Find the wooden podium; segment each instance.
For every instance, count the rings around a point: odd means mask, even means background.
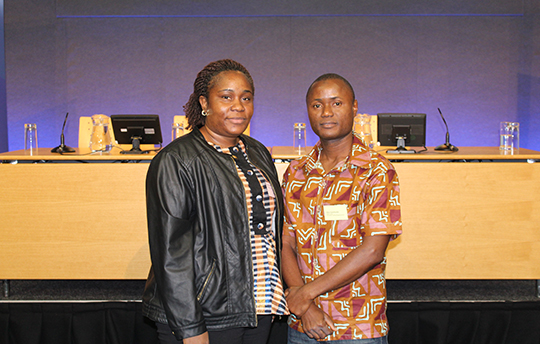
[[[0,279],[145,279],[150,266],[146,227],[145,192],[145,177],[149,162],[155,153],[143,156],[123,155],[114,153],[98,155],[78,150],[73,154],[52,154],[48,148],[38,150],[38,155],[30,156],[21,151],[0,154],[0,237]],[[392,160],[400,178],[403,228],[403,235],[391,243],[388,253],[387,279],[540,279],[540,166],[540,152],[523,149],[517,155],[501,155],[497,147],[462,147],[458,153],[439,153],[432,150],[419,154],[385,155]],[[272,147],[272,153],[276,161],[295,158],[290,147]],[[287,166],[287,162],[277,162],[276,166],[282,172]]]

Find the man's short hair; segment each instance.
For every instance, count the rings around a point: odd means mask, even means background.
[[[353,97],[352,101],[356,100],[354,90],[350,83],[349,83],[347,79],[338,74],[332,73],[327,73],[320,76],[310,85],[306,94],[306,102],[312,88],[314,84],[320,81],[331,80],[336,80],[334,79],[342,80],[347,86],[351,91]]]

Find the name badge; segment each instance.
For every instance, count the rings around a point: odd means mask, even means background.
[[[324,216],[326,221],[347,220],[348,218],[347,209],[347,205],[345,204],[339,204],[337,205],[323,205]]]

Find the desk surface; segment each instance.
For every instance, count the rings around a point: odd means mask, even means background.
[[[390,160],[483,160],[487,159],[492,160],[515,160],[540,159],[540,152],[524,148],[520,149],[518,153],[514,154],[505,154],[500,151],[498,147],[461,147],[458,152],[451,152],[435,151],[433,147],[428,147],[426,151],[413,154],[390,154],[385,152],[393,147],[376,147],[375,150]],[[272,148],[272,156],[276,159],[294,159],[300,156],[294,149],[294,147],[284,146],[276,146]],[[312,149],[309,146],[307,153]],[[419,150],[424,148],[414,147]]]
[[[500,160],[517,160],[540,159],[540,152],[523,148],[516,154],[504,154],[496,147],[463,147],[457,152],[445,152],[435,151],[432,147],[428,147],[427,151],[414,154],[389,154],[385,152],[392,147],[378,147],[375,149],[390,160]],[[120,149],[114,148],[110,153],[91,153],[88,148],[75,148],[76,152],[63,154],[51,153],[51,148],[39,148],[37,154],[31,155],[24,150],[20,150],[4,153],[0,153],[0,160],[40,161],[41,160],[48,161],[59,160],[57,161],[82,160],[94,161],[113,160],[151,160],[156,155],[157,151],[153,151],[146,154],[121,154]],[[274,159],[295,159],[301,156],[290,146],[276,146],[269,149]],[[312,147],[308,147],[308,152]]]
[[[38,148],[37,153],[30,155],[26,150],[19,150],[2,153],[0,155],[0,160],[38,161],[42,160],[49,161],[64,161],[81,160],[85,161],[114,160],[151,160],[156,155],[155,151],[144,154],[120,154],[121,150],[118,148],[114,148],[108,153],[92,153],[89,148],[75,148],[75,153],[68,153],[60,154],[51,152],[51,148]]]

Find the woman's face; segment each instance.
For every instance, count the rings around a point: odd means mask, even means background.
[[[220,73],[214,77],[213,84],[208,93],[208,98],[201,96],[199,99],[202,109],[208,113],[205,124],[201,129],[203,134],[208,134],[207,139],[221,146],[228,147],[236,144],[238,136],[247,128],[253,114],[253,92],[252,87],[243,73],[236,71],[226,71]]]

